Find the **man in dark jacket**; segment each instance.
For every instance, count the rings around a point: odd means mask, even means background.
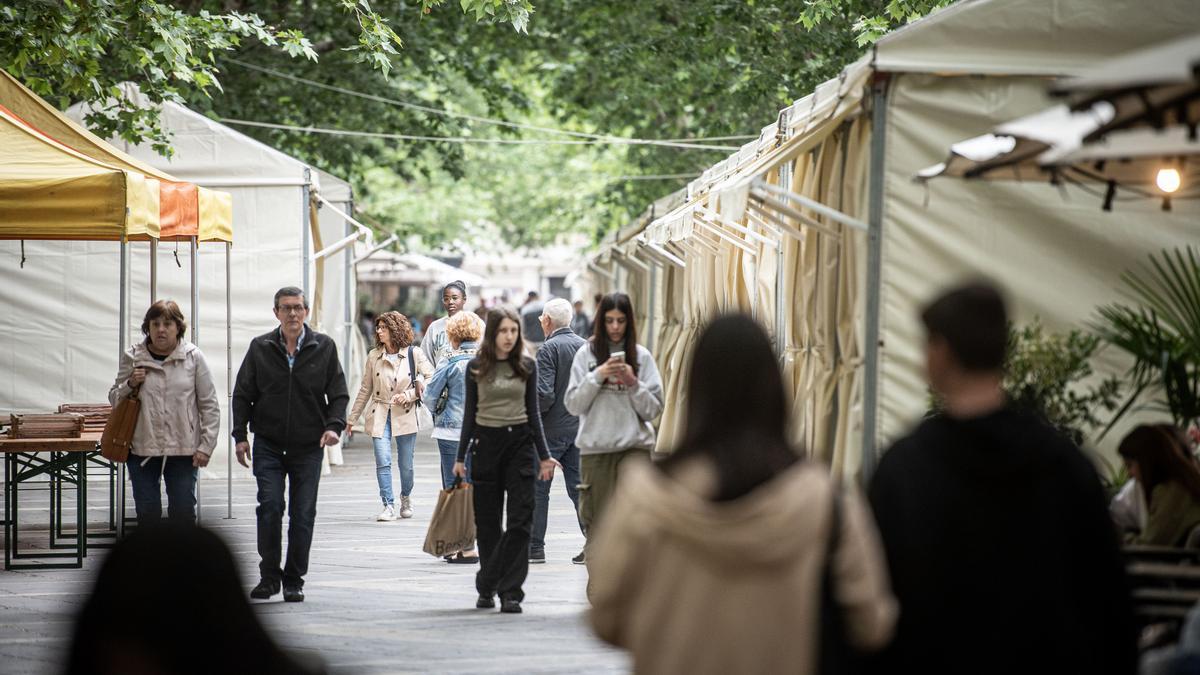
[[[251,593],[252,598],[267,599],[282,589],[285,602],[303,602],[303,577],[307,571],[316,511],[316,502],[325,446],[336,444],[345,426],[349,395],[335,344],[329,337],[311,330],[305,323],[309,307],[301,289],[286,286],[275,294],[274,311],[281,327],[252,340],[238,373],[233,396],[233,431],[238,461],[245,467],[252,454],[253,472],[258,482],[257,533],[261,580]],[[285,480],[289,482],[289,519],[287,560],[281,570],[282,532]],[[247,424],[254,435],[253,454],[247,438]]]
[[[538,392],[539,404],[546,440],[551,456],[561,464],[567,492],[578,514],[578,486],[580,482],[580,452],[575,443],[579,422],[577,417],[568,413],[563,402],[575,354],[587,342],[571,330],[572,306],[564,299],[553,299],[546,303],[539,317],[541,328],[548,337],[537,354]],[[535,507],[530,549],[530,563],[545,563],[545,536],[547,525],[551,479],[535,483]],[[577,564],[584,564],[583,553],[572,559]]]
[[[1011,408],[1001,387],[1008,329],[1003,299],[990,285],[974,284],[953,290],[935,301],[922,314],[928,337],[926,356],[929,379],[944,411],[926,420],[884,455],[871,482],[869,494],[888,560],[894,591],[902,609],[893,644],[882,653],[875,672],[941,674],[1081,673],[1130,675],[1136,671],[1136,630],[1117,537],[1108,514],[1103,488],[1091,463],[1072,443],[1035,414]]]

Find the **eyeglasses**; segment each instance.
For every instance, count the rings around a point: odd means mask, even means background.
[[[276,310],[284,314],[301,314],[307,309],[305,305],[278,305]]]

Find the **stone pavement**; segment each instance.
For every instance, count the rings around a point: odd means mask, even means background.
[[[553,489],[547,540],[547,564],[531,566],[523,615],[500,615],[497,610],[475,610],[474,566],[449,565],[420,551],[440,483],[436,443],[422,436],[416,450],[415,518],[386,523],[373,521],[380,508],[370,440],[359,435],[344,449],[346,463],[322,478],[309,575],[306,579],[306,602],[286,604],[277,597],[254,605],[273,636],[288,650],[323,660],[331,674],[567,672],[627,672],[628,657],[594,639],[584,621],[586,569],[570,562],[584,544],[559,472]],[[0,571],[0,674],[45,674],[57,672],[68,643],[73,617],[82,603],[105,551],[92,549],[82,570]],[[247,592],[257,579],[254,508],[255,485],[247,470],[235,467],[232,520],[226,519],[224,480],[202,480],[203,524],[221,534],[231,546],[241,567]],[[22,493],[22,523],[45,522],[44,496]],[[106,504],[107,498],[94,477],[88,504]],[[103,512],[96,508],[89,521],[103,522]],[[398,502],[399,477],[393,474]],[[27,538],[45,537],[35,530]]]

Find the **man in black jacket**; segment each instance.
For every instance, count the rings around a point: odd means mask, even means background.
[[[274,312],[281,327],[252,340],[238,373],[233,396],[233,431],[238,462],[247,467],[252,456],[253,472],[258,482],[257,533],[261,580],[251,593],[252,598],[267,599],[282,589],[285,602],[303,602],[303,577],[307,571],[316,511],[316,502],[325,446],[336,444],[345,426],[349,395],[335,344],[328,336],[315,332],[305,324],[309,307],[301,289],[286,286],[275,293]],[[285,480],[290,483],[288,492],[289,510],[287,562],[280,569]],[[247,423],[255,436],[253,454],[247,438]]]
[[[578,486],[580,482],[580,450],[575,444],[579,423],[578,418],[566,411],[564,400],[570,377],[573,360],[577,351],[587,342],[571,330],[572,308],[566,299],[553,299],[546,303],[539,318],[544,334],[549,336],[537,354],[538,379],[537,388],[540,411],[547,444],[552,457],[562,465],[566,490],[578,514]],[[535,507],[530,549],[530,563],[545,563],[545,536],[547,528],[551,480],[535,482]],[[585,558],[582,552],[573,559],[576,564],[584,564]]]
[[[924,421],[884,455],[871,482],[869,496],[881,534],[901,612],[893,644],[881,654],[876,672],[937,674],[1104,673],[1131,675],[1136,671],[1136,637],[1131,604],[1115,530],[1108,515],[1104,490],[1090,461],[1069,440],[1032,412],[1012,409],[1001,387],[1008,329],[1004,301],[992,287],[978,283],[951,291],[934,302],[922,314],[928,337],[926,357],[930,384],[941,400],[943,412]]]

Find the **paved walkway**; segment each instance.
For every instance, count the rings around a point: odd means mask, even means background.
[[[380,524],[373,520],[380,508],[370,446],[359,435],[345,450],[346,463],[322,479],[316,529],[304,604],[284,604],[279,596],[255,606],[270,631],[285,648],[324,660],[331,674],[390,673],[627,672],[628,658],[594,639],[584,622],[586,571],[569,561],[583,546],[570,502],[557,474],[551,501],[546,564],[531,566],[523,615],[501,615],[495,610],[474,610],[473,566],[449,565],[420,551],[440,481],[436,445],[426,437],[419,441],[416,461],[415,518]],[[0,571],[0,671],[9,675],[57,673],[74,619],[105,551],[92,550],[82,570]],[[234,519],[226,520],[224,481],[204,481],[204,524],[220,533],[235,551],[248,590],[257,579],[254,510],[254,483],[247,472],[234,480]],[[23,494],[22,520],[45,521],[35,511],[37,496]],[[107,498],[94,490],[88,503],[99,504]],[[101,522],[103,515],[96,510],[90,521]]]

